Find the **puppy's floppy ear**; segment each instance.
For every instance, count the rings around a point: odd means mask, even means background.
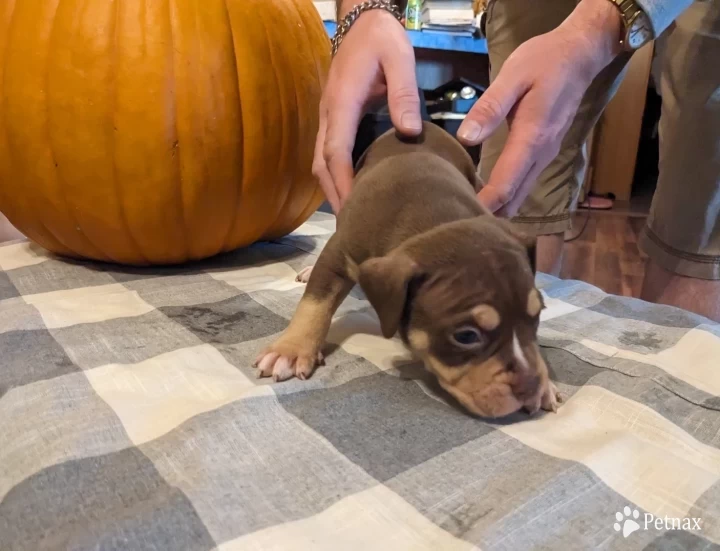
[[[394,336],[399,327],[408,297],[409,286],[412,279],[420,274],[419,266],[407,255],[401,253],[370,259],[360,265],[358,283],[376,312],[380,320],[382,333],[385,338],[390,338]]]

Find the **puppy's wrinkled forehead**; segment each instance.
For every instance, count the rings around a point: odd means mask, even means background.
[[[542,296],[536,288],[532,277],[519,274],[481,274],[473,270],[451,272],[444,270],[427,280],[419,291],[414,302],[412,324],[408,337],[410,346],[428,352],[449,368],[483,363],[496,355],[499,361],[505,361],[508,354],[516,354],[536,339],[540,313],[543,307]],[[479,328],[486,344],[480,347],[458,347],[454,337]],[[416,342],[419,334],[424,335],[425,343]],[[527,354],[522,352],[519,359],[527,359]]]
[[[423,284],[423,291],[418,299],[422,304],[424,310],[432,312],[437,317],[452,323],[457,316],[466,316],[472,311],[474,320],[479,327],[492,332],[510,317],[520,322],[524,319],[536,318],[542,308],[542,298],[535,287],[533,274],[519,261],[503,263],[495,267],[487,266],[483,268],[474,265],[462,266],[448,266],[436,272]]]

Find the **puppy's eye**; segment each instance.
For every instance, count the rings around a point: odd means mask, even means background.
[[[462,348],[474,348],[484,344],[484,338],[481,332],[476,328],[470,326],[466,326],[459,329],[453,333],[451,339],[453,343]]]

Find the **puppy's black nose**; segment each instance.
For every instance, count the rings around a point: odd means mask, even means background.
[[[529,374],[527,375],[516,375],[514,382],[513,380],[512,389],[513,393],[520,401],[532,398],[536,395],[539,389],[541,382],[540,376],[536,374]]]

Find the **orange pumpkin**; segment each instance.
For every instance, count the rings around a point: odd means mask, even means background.
[[[62,255],[137,265],[178,263],[209,256],[287,234],[303,223],[322,202],[322,194],[311,173],[314,141],[318,126],[318,105],[329,60],[329,39],[311,0],[1,0],[0,5],[0,209],[19,230],[45,248]]]

